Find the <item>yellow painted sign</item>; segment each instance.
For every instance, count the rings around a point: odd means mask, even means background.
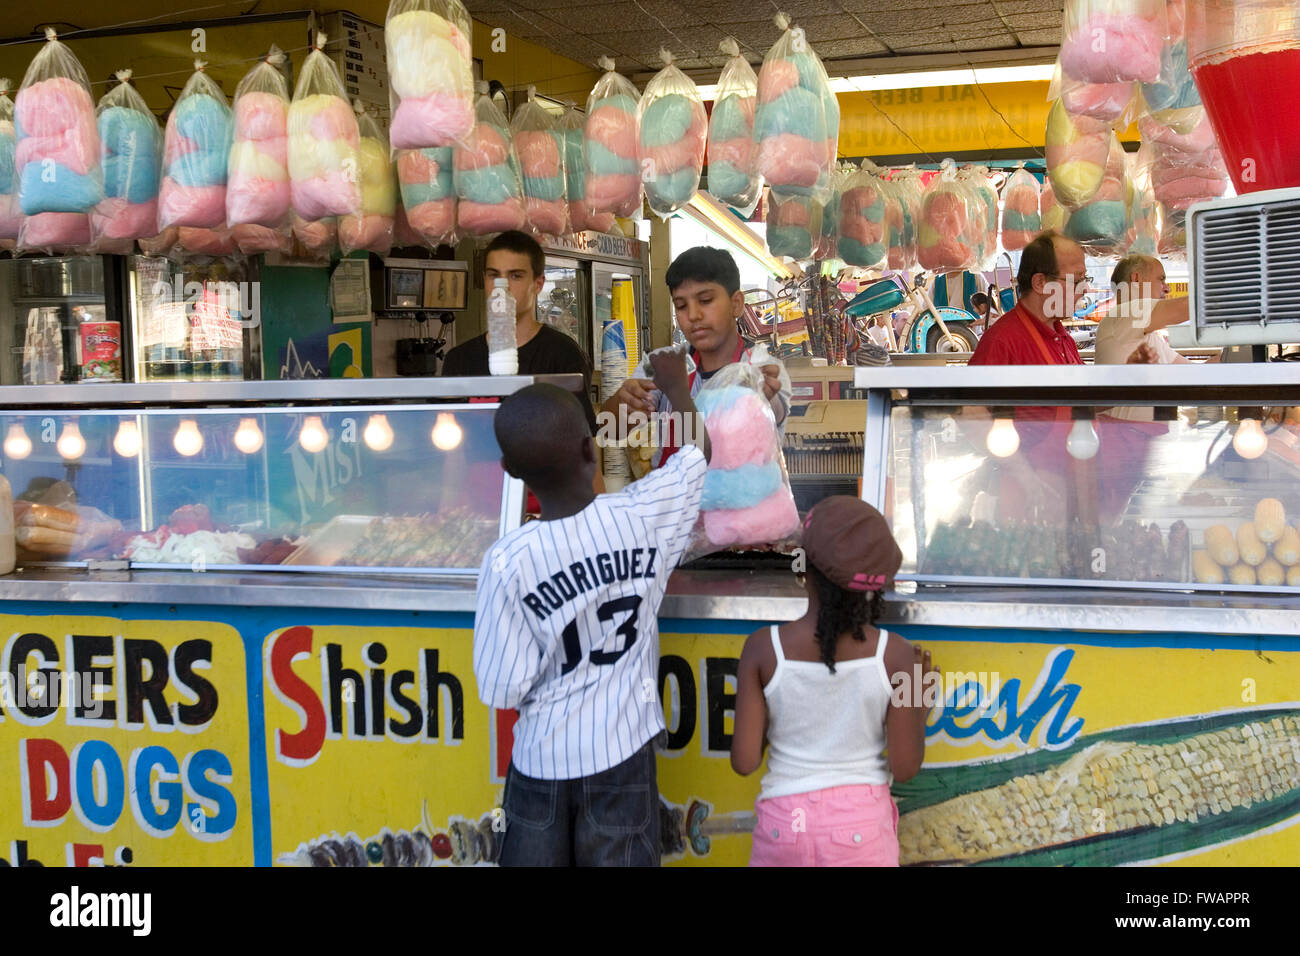
[[[122,619],[107,617],[0,617],[4,638],[0,664],[0,749],[5,769],[1,775],[0,842],[12,866],[37,860],[46,865],[251,865],[254,861],[244,654],[239,634],[226,624]]]

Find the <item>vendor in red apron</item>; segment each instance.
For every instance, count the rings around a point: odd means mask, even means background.
[[[684,252],[675,259],[664,275],[672,297],[677,322],[691,348],[689,354],[696,368],[689,378],[691,395],[697,395],[705,382],[728,364],[750,361],[751,348],[739,334],[737,321],[745,306],[737,264],[727,251],[709,247],[695,247]],[[645,379],[629,378],[603,406],[602,411],[618,417],[621,406],[628,412],[665,415],[673,410],[666,396]],[[778,362],[762,366],[764,393],[770,402],[778,426],[782,426],[790,410],[791,388],[788,374]],[[652,459],[652,467],[659,467],[680,448],[681,439],[671,426]]]

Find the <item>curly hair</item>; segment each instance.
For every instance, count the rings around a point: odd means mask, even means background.
[[[831,673],[835,673],[835,653],[839,635],[846,632],[852,634],[855,640],[865,641],[864,628],[883,616],[884,600],[882,591],[864,592],[850,591],[833,583],[811,565],[807,570],[814,583],[819,600],[819,608],[815,634],[820,652],[820,660],[827,665]]]

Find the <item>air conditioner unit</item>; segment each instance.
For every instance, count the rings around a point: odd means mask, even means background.
[[[1186,343],[1189,331],[1196,347],[1300,343],[1300,187],[1256,192],[1192,206],[1187,213],[1187,245],[1191,322],[1171,330],[1170,342]]]

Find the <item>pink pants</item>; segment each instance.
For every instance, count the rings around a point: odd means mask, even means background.
[[[886,785],[852,785],[757,801],[750,866],[899,866],[899,847],[897,833],[898,812]]]

